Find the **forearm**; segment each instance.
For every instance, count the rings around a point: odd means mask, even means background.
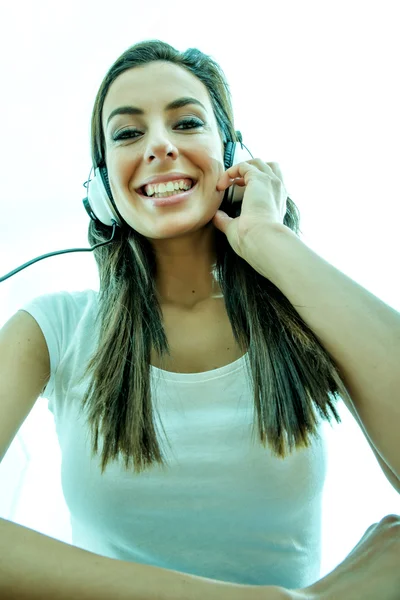
[[[0,519],[0,599],[5,600],[181,600],[253,600],[262,598],[266,600],[280,600],[285,597],[276,586],[267,586],[263,587],[239,585],[190,575],[157,567],[107,558],[73,546],[7,520]],[[260,595],[263,590],[266,595]]]
[[[335,361],[358,416],[372,443],[393,473],[400,479],[399,431],[400,427],[399,393],[400,383],[399,357],[400,353],[400,313],[386,304],[321,257],[310,248],[287,227],[282,225],[261,228],[256,236],[249,237],[244,255],[256,271],[268,279],[280,289]]]

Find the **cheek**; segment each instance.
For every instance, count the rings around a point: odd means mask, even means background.
[[[209,156],[208,159],[209,170],[211,174],[213,181],[214,182],[216,186],[217,181],[220,179],[224,172],[225,171],[223,163],[221,162],[221,158],[218,156]]]
[[[205,173],[209,174],[213,179],[217,180],[224,172],[223,156],[214,145],[208,147],[202,155],[198,160],[198,164],[203,171]]]
[[[131,157],[131,158],[120,156],[114,156],[110,158],[107,164],[109,177],[116,187],[120,189],[132,188],[137,170],[137,165],[138,161]]]

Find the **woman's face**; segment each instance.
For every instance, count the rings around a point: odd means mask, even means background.
[[[216,190],[216,183],[224,171],[223,158],[223,146],[207,89],[200,80],[184,69],[168,62],[158,61],[143,66],[130,69],[121,74],[109,88],[104,104],[102,118],[106,152],[106,163],[113,197],[122,216],[129,225],[147,238],[156,239],[177,238],[198,230],[211,221],[222,201],[223,193]],[[146,181],[156,176],[180,173],[197,182],[192,191],[182,203],[169,206],[157,206],[139,190]],[[168,108],[169,104],[182,98],[191,98],[200,103],[193,102],[177,108]],[[117,114],[110,119],[111,114],[116,108],[135,107],[134,114]]]

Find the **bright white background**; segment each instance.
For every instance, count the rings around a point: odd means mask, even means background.
[[[400,50],[398,2],[379,1],[291,2],[222,2],[86,0],[63,2],[2,0],[0,7],[0,205],[0,277],[36,256],[60,249],[87,246],[88,217],[81,201],[86,192],[82,185],[90,171],[89,132],[91,111],[97,89],[110,65],[127,47],[143,39],[160,38],[183,50],[192,45],[213,56],[223,67],[232,90],[237,127],[254,156],[280,163],[289,194],[299,207],[304,241],[328,261],[396,309],[400,311],[399,260],[399,142],[400,138],[398,68]],[[377,462],[354,419],[341,402],[342,425],[328,426],[329,467],[324,496],[322,575],[334,568],[352,549],[370,525],[389,513],[400,513],[400,499],[381,471]],[[70,542],[69,517],[60,486],[60,455],[52,414],[47,411],[47,399],[40,399],[22,426],[0,467],[0,516],[65,541]],[[99,289],[96,267],[92,252],[67,254],[42,260],[0,284],[0,327],[25,301],[42,294],[62,290]]]

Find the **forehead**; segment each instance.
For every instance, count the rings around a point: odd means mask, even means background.
[[[103,107],[102,116],[103,126],[112,110],[121,105],[132,105],[142,109],[147,113],[164,108],[166,104],[179,97],[192,96],[199,100],[212,112],[212,107],[207,88],[200,80],[187,70],[177,65],[164,61],[157,61],[146,65],[129,69],[121,74],[111,85],[107,93]]]

